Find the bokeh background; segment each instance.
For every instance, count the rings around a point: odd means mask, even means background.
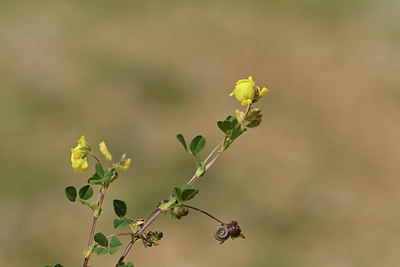
[[[0,162],[1,170],[0,203],[0,266],[42,266],[59,262],[67,266],[82,266],[82,252],[88,240],[92,217],[88,208],[68,202],[63,193],[67,185],[83,186],[92,172],[75,174],[70,165],[70,150],[82,134],[97,152],[97,144],[104,139],[115,158],[125,152],[133,159],[132,168],[113,184],[106,196],[104,212],[96,229],[111,234],[113,214],[111,200],[117,198],[127,200],[129,217],[145,218],[161,199],[167,198],[173,186],[185,183],[194,173],[194,164],[174,137],[180,132],[189,139],[198,134],[206,135],[208,152],[223,137],[215,123],[241,107],[236,100],[228,96],[237,80],[252,75],[259,86],[269,86],[271,92],[256,105],[264,110],[263,124],[239,138],[197,184],[201,194],[191,202],[225,221],[238,220],[247,239],[230,240],[221,246],[213,239],[212,232],[217,223],[200,214],[193,213],[177,222],[164,215],[150,229],[164,231],[164,238],[159,247],[146,249],[138,243],[128,257],[137,266],[190,266],[353,267],[400,266],[400,2],[396,0],[373,1],[363,0],[332,0],[168,1],[11,1],[1,0],[0,5]],[[113,266],[121,253],[112,256],[91,257],[91,266]]]

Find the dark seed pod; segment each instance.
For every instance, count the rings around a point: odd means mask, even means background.
[[[254,108],[250,110],[247,117],[246,118],[246,127],[252,128],[256,127],[261,123],[262,119],[261,109],[257,108]]]
[[[214,235],[215,239],[221,242],[220,244],[221,244],[228,239],[230,234],[226,225],[218,225],[214,230]]]
[[[226,225],[227,231],[228,229],[229,234],[233,239],[239,237],[245,238],[243,234],[241,232],[241,228],[239,226],[237,221],[232,221],[232,222]]]
[[[189,211],[190,210],[186,207],[176,207],[171,210],[171,216],[174,218],[180,219],[182,217],[188,215]]]
[[[154,232],[150,231],[149,232],[145,234],[141,234],[141,238],[143,243],[145,247],[157,246],[162,238],[163,237],[163,233],[159,231]]]

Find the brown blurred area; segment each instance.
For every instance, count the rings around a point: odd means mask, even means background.
[[[234,98],[228,96],[237,80],[252,75],[258,85],[270,87],[270,92],[255,105],[263,109],[263,123],[239,138],[197,184],[201,193],[190,203],[226,221],[237,220],[247,238],[228,241],[221,245],[211,236],[216,223],[195,212],[176,222],[162,215],[150,229],[164,231],[164,238],[158,247],[145,249],[139,242],[127,257],[138,266],[189,266],[354,267],[400,267],[400,2],[394,0],[376,1],[361,0],[347,1],[288,0],[210,1],[4,1],[0,3],[0,164],[1,168],[0,205],[0,266],[45,266],[59,262],[66,266],[82,266],[82,253],[88,240],[92,217],[88,207],[68,202],[63,193],[67,185],[83,186],[93,170],[76,175],[70,165],[70,150],[82,134],[98,154],[98,143],[104,139],[115,158],[124,153],[133,158],[131,170],[123,172],[107,193],[104,208],[97,230],[107,234],[113,232],[112,221],[114,217],[112,199],[118,198],[127,201],[129,217],[145,218],[161,199],[168,197],[172,187],[187,182],[194,172],[194,164],[174,137],[180,132],[189,139],[200,133],[207,138],[206,150],[210,151],[223,137],[215,124],[241,106]],[[92,256],[90,266],[113,266],[123,249],[112,256]],[[120,239],[127,245],[128,237]]]

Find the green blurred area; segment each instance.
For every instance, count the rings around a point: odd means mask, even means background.
[[[42,266],[59,262],[67,266],[80,266],[92,220],[90,212],[86,207],[68,202],[63,191],[68,185],[83,186],[91,173],[75,174],[70,165],[70,150],[82,134],[96,151],[99,142],[104,140],[115,157],[125,153],[134,160],[128,173],[123,172],[107,193],[103,215],[98,224],[98,231],[111,234],[113,214],[112,199],[126,199],[129,217],[145,218],[155,207],[158,201],[168,197],[173,186],[182,185],[194,174],[194,163],[174,138],[178,132],[189,138],[201,134],[207,137],[207,151],[223,138],[215,122],[232,114],[241,105],[229,95],[237,80],[252,75],[259,86],[269,86],[271,92],[256,105],[263,109],[263,124],[239,138],[197,184],[201,192],[191,203],[226,221],[237,220],[247,238],[218,244],[211,235],[216,223],[195,212],[177,222],[164,215],[150,229],[164,231],[164,238],[158,247],[145,249],[138,243],[128,257],[137,266],[269,266],[273,267],[400,266],[400,228],[400,184],[399,179],[400,137],[400,2],[393,0],[319,1],[315,0],[233,1],[4,1],[0,3],[0,146],[1,150],[0,225],[0,266]],[[113,266],[121,253],[111,256],[91,257],[91,266]]]

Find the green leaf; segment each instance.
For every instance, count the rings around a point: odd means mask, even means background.
[[[107,248],[103,247],[96,247],[95,246],[94,251],[97,255],[104,255],[108,253],[109,251]]]
[[[88,179],[88,183],[93,184],[102,184],[101,178],[102,179],[96,172],[92,177]]]
[[[185,185],[181,186],[180,190],[182,191],[186,189],[194,189],[195,188],[194,185],[190,184],[183,184]]]
[[[92,197],[93,193],[93,190],[91,186],[89,185],[87,185],[83,187],[79,190],[79,197],[84,200],[87,200]]]
[[[122,244],[117,237],[113,237],[111,240],[110,244],[110,248],[109,251],[112,256],[122,245]]]
[[[200,162],[196,172],[196,176],[198,177],[202,177],[204,175],[206,167],[206,163],[204,162]]]
[[[69,201],[70,200],[71,202],[75,202],[77,196],[77,192],[75,187],[74,186],[70,186],[66,188],[65,189],[65,194]]]
[[[187,201],[191,199],[196,195],[199,193],[199,189],[195,189],[194,188],[190,189],[186,189],[182,190],[181,196],[182,202],[185,201]]]
[[[132,262],[128,262],[127,267],[134,267],[134,264]]]
[[[107,179],[111,178],[114,172],[115,168],[110,168],[112,169],[109,169],[104,172],[104,175],[103,180],[107,180]]]
[[[115,199],[114,201],[113,199],[113,204],[115,213],[118,217],[122,217],[126,215],[127,211],[127,207],[125,202],[124,201]]]
[[[100,163],[96,163],[95,167],[96,173],[100,178],[103,178],[104,176],[104,171],[101,164]]]
[[[174,205],[176,201],[176,198],[172,198],[170,201],[159,206],[159,209],[163,210],[167,210],[170,206]]]
[[[127,265],[123,262],[119,262],[117,266],[118,267],[127,267]]]
[[[217,125],[221,130],[222,132],[226,133],[227,131],[228,130],[224,127],[223,122],[224,121],[219,121],[218,120]]]
[[[178,141],[182,144],[186,151],[187,151],[187,147],[186,142],[182,134],[178,134],[176,137]]]
[[[128,225],[129,224],[125,219],[121,218],[122,219],[115,219],[113,223],[114,227],[114,229],[119,229],[124,227]]]
[[[181,195],[181,189],[177,187],[173,187],[172,193],[178,202],[182,202]]]
[[[237,125],[233,132],[231,137],[232,141],[236,139],[238,137],[244,132],[247,130],[246,127]]]
[[[201,151],[204,147],[206,143],[206,139],[203,136],[199,135],[192,139],[190,146],[190,149],[195,155]]]
[[[99,232],[95,234],[94,239],[100,246],[107,247],[108,245],[108,241],[106,237],[103,233]]]

